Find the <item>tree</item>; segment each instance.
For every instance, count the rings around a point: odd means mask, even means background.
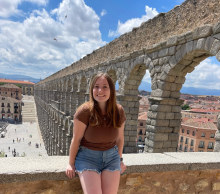
[[[180,109],[185,110],[190,110],[190,108],[188,104],[186,104],[180,107],[182,108]]]

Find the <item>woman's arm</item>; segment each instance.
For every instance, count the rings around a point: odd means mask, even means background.
[[[86,125],[82,122],[76,119],[74,119],[73,137],[71,142],[69,154],[69,165],[67,166],[66,173],[69,178],[73,178],[75,175],[75,160],[78,150],[80,143],[81,140],[84,134],[86,127]]]
[[[118,153],[119,151],[120,158],[122,158],[122,155],[124,143],[124,127],[125,123],[121,124],[123,125],[117,130],[119,130],[119,134],[118,139],[116,143],[118,148]]]

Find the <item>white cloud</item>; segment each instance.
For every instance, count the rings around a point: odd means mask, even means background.
[[[103,9],[101,13],[101,16],[103,16],[107,14],[106,10]]]
[[[201,62],[195,69],[192,73],[186,75],[186,80],[183,86],[188,87],[202,88],[211,89],[216,89],[220,90],[220,64],[218,64],[217,60],[213,64],[212,58],[207,58],[207,59]],[[217,61],[217,65],[216,63]]]
[[[56,9],[49,13],[45,10],[35,10],[22,22],[15,22],[4,19],[0,20],[0,57],[1,73],[12,74],[18,73],[31,76],[37,78],[44,78],[71,64],[87,54],[107,43],[102,41],[99,29],[99,23],[100,19],[93,9],[84,4],[84,0],[63,0]],[[56,15],[56,19],[52,19],[51,12]],[[55,37],[57,41],[54,40]]]
[[[216,89],[220,90],[220,64],[217,60],[213,60],[213,58],[207,58],[207,59],[203,61],[197,66],[193,72],[186,75],[186,80],[184,84],[182,85],[185,87],[206,88],[207,89]],[[150,83],[151,83],[151,78],[149,73],[148,70],[147,70],[145,75],[143,79],[143,81]]]
[[[25,14],[20,10],[17,9],[19,4],[20,4],[25,1],[28,2],[34,3],[39,5],[43,5],[45,6],[48,2],[50,0],[1,0],[0,3],[0,17],[5,18],[7,18],[13,15],[22,16]]]
[[[141,23],[146,21],[158,15],[158,13],[155,8],[151,8],[147,6],[145,8],[146,15],[144,15],[140,18],[133,18],[128,20],[124,23],[122,23],[119,19],[117,29],[116,31],[112,31],[110,28],[108,36],[111,37],[119,36],[120,35],[130,31],[135,27],[137,27],[141,25]]]

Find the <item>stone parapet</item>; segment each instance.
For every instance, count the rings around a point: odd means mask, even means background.
[[[186,193],[216,192],[220,192],[220,153],[188,153],[170,153],[169,153],[123,154],[124,161],[127,166],[127,169],[121,177],[119,189],[119,193],[140,194],[148,192],[153,193]],[[82,191],[78,177],[71,180],[65,175],[65,169],[68,162],[68,156],[49,156],[51,157],[3,158],[0,161],[1,170],[0,173],[0,194],[5,193],[48,193],[69,193],[73,192],[78,193],[82,193]]]

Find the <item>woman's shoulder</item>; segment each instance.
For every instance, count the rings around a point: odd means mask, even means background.
[[[77,112],[90,112],[90,107],[88,102],[87,102],[83,104],[77,109]]]
[[[123,105],[117,104],[117,108],[120,110],[118,111],[123,110],[124,110],[122,106]]]

